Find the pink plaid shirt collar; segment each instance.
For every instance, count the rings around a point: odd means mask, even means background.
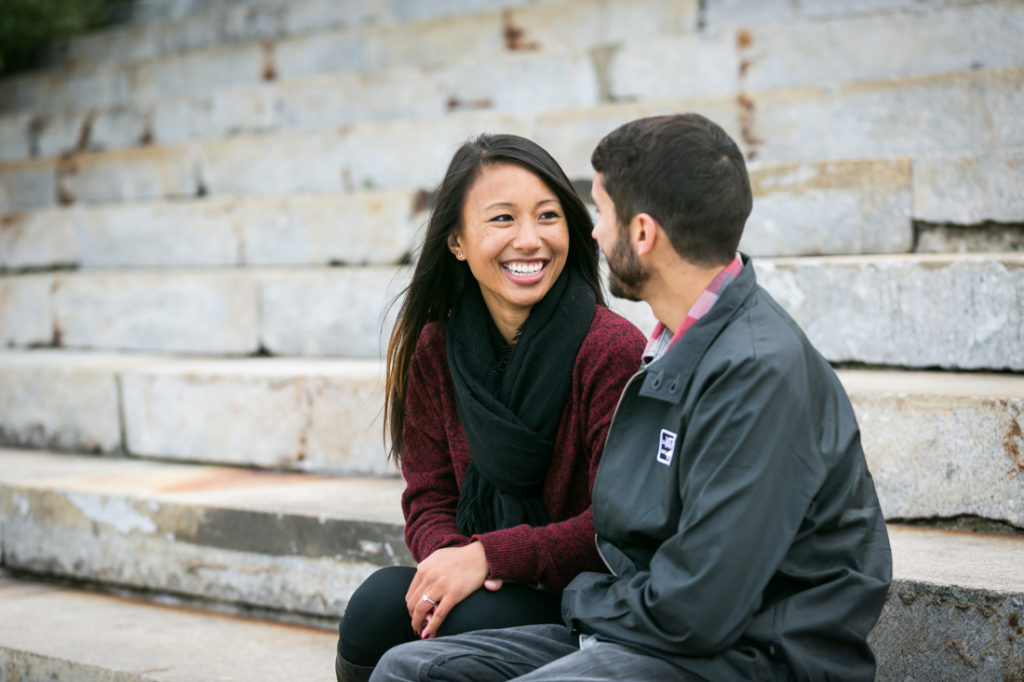
[[[643,353],[643,362],[648,363],[658,358],[673,346],[686,332],[695,323],[709,311],[726,287],[731,282],[739,275],[743,268],[742,257],[737,253],[731,263],[720,271],[691,307],[679,329],[672,335],[662,322],[658,321]]]

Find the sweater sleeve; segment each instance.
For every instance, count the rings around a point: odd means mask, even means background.
[[[405,435],[405,449],[402,459],[402,471],[406,484],[402,497],[403,512],[405,516],[405,541],[414,559],[419,563],[439,548],[465,545],[471,541],[459,532],[455,519],[459,490],[446,430],[446,420],[443,413],[441,393],[444,389],[436,343],[443,347],[443,337],[427,332],[424,336],[411,363],[407,389]]]
[[[632,324],[603,308],[599,308],[590,332],[582,345],[574,367],[570,402],[563,414],[563,424],[574,415],[578,417],[569,447],[570,452],[556,452],[554,457],[584,457],[589,480],[584,492],[586,498],[577,505],[584,510],[575,515],[541,527],[519,526],[474,536],[484,545],[491,577],[531,584],[540,584],[549,589],[561,590],[581,571],[605,571],[597,551],[590,498],[606,435],[621,392],[638,366],[645,341],[642,334]],[[560,470],[568,471],[574,468],[566,462],[553,462],[549,476]],[[570,481],[560,480],[556,484],[565,488]]]

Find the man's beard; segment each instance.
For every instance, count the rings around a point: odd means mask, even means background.
[[[611,254],[606,254],[606,260],[609,270],[609,290],[612,295],[626,300],[635,301],[642,301],[640,294],[643,286],[650,277],[650,273],[640,260],[631,247],[628,237],[627,232],[623,230],[618,235]]]

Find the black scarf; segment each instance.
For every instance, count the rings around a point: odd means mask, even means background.
[[[477,286],[470,283],[452,312],[446,327],[447,362],[454,384],[458,413],[467,438],[472,460],[461,488],[456,519],[460,532],[468,536],[526,523],[534,527],[550,522],[540,496],[564,405],[569,391],[576,355],[594,316],[595,295],[580,275],[567,266],[544,298],[533,307],[513,347],[499,334]]]

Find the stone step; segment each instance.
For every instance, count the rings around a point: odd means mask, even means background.
[[[48,208],[3,214],[0,235],[0,270],[39,270],[59,268],[174,267],[216,267],[286,265],[394,265],[408,261],[416,247],[417,232],[426,220],[424,195],[406,190],[362,190],[347,194],[260,196],[119,204],[85,204],[63,208]]]
[[[877,681],[903,682],[907,680],[1009,680],[1020,674],[1024,653],[1024,571],[1024,537],[950,532],[889,525],[894,581],[880,619],[868,639],[878,659]]]
[[[352,591],[377,567],[412,562],[403,540],[403,520],[398,499],[404,486],[398,478],[335,478],[242,469],[66,455],[35,451],[0,450],[0,511],[5,569],[93,582],[300,615],[328,623],[339,618]]]
[[[387,555],[401,543],[401,521],[397,519],[399,481],[343,481],[239,470],[53,455],[36,452],[1,451],[0,456],[0,519],[7,570],[68,578],[184,596],[319,616],[327,624],[343,610],[346,594],[366,574],[342,562],[341,556],[368,570],[377,565],[408,561],[408,557]],[[879,679],[931,679],[946,678],[950,671],[981,672],[983,677],[1007,671],[1024,654],[1024,641],[1018,631],[1024,608],[1024,577],[1018,569],[1024,559],[1024,537],[970,534],[890,525],[894,564],[894,586],[871,641],[879,659]],[[20,624],[14,633],[0,626],[0,649],[18,665],[40,665],[45,658],[67,659],[70,654],[49,631],[45,641],[54,648],[40,650],[25,644],[30,631],[23,624],[42,621],[2,618],[0,622]],[[90,632],[106,632],[91,618],[82,618]],[[51,616],[69,610],[27,605]],[[4,599],[0,610],[21,607],[20,600]],[[58,627],[56,632],[82,632],[78,627]]]
[[[0,161],[53,157],[76,153],[184,143],[232,137],[245,134],[327,130],[367,123],[441,117],[453,112],[483,110],[501,114],[534,114],[546,111],[591,107],[601,102],[600,75],[590,54],[526,52],[497,56],[483,63],[472,57],[441,66],[398,66],[370,73],[354,72],[269,81],[247,86],[224,87],[182,96],[166,96],[153,100],[142,98],[72,111],[16,113],[0,116]]]
[[[50,68],[117,66],[178,55],[194,51],[248,42],[277,41],[327,30],[355,29],[368,26],[453,18],[458,15],[518,7],[538,0],[449,0],[424,3],[365,1],[332,2],[321,0],[244,0],[194,1],[176,0],[172,5],[155,10],[146,3],[136,3],[132,9],[131,24],[71,37],[55,45],[48,56]]]
[[[36,351],[0,353],[0,441],[21,446],[83,452],[129,454],[139,457],[352,475],[394,475],[397,469],[386,460],[380,416],[383,400],[383,367],[379,361],[272,358],[221,360],[158,356]]]
[[[636,117],[678,111],[696,110],[721,123],[754,161],[752,172],[761,165],[798,164],[797,174],[786,181],[799,181],[801,174],[819,176],[821,163],[909,159],[913,205],[931,220],[1021,222],[1024,207],[1017,188],[1022,180],[1024,134],[1013,115],[1024,106],[1024,67],[894,81],[884,80],[839,88],[809,87],[760,93],[754,98],[725,97],[657,100],[517,114],[492,111],[464,111],[434,118],[399,120],[301,132],[243,135],[228,139],[126,149],[0,163],[0,213],[72,203],[126,202],[170,198],[319,192],[334,193],[365,189],[433,190],[456,147],[467,138],[484,131],[512,132],[533,138],[556,157],[571,177],[590,178],[589,158],[595,144],[611,129]],[[965,207],[957,207],[962,196],[971,198]],[[949,187],[956,188],[953,199],[945,199]]]
[[[256,354],[333,356],[380,358],[396,312],[388,305],[405,287],[408,267],[340,267],[336,268],[249,268],[194,270],[101,270],[18,275],[0,278],[0,337],[7,346],[51,345],[59,347],[239,356]]]
[[[624,42],[611,56],[606,77],[611,100],[657,100],[672,97],[715,96],[742,92],[755,99],[757,93],[804,86],[844,88],[866,81],[912,79],[973,70],[1024,66],[1024,53],[1017,38],[1024,27],[1024,6],[1013,0],[956,5],[930,3],[928,7],[890,7],[874,2],[871,7],[850,7],[858,3],[814,3],[805,10],[809,16],[784,19],[782,12],[767,14],[737,25],[718,12],[724,3],[708,2],[708,21],[700,32]],[[826,15],[814,14],[823,10],[835,12],[840,4],[851,13]],[[737,12],[740,7],[727,7],[724,12]],[[799,8],[800,3],[787,3],[790,8]]]
[[[396,190],[358,190],[348,194],[263,195],[111,204],[88,204],[10,212],[0,216],[0,272],[68,268],[313,265],[390,265],[410,260],[433,200],[429,192]],[[740,249],[754,256],[780,256],[900,253],[918,249],[928,252],[1022,250],[1020,232],[1012,224],[1024,220],[1024,206],[1015,186],[1024,157],[1022,153],[959,159],[853,161],[752,166],[751,173],[756,201]],[[943,224],[953,221],[953,237],[914,228],[916,224]],[[1001,219],[1011,225],[1000,227],[987,222]],[[979,246],[961,246],[969,238]]]
[[[402,290],[409,275],[407,267],[341,267],[333,268],[245,268],[197,270],[100,270],[0,276],[0,343],[9,347],[48,346],[75,349],[122,350],[225,355],[249,355],[261,352],[276,355],[381,357],[396,310],[388,305]],[[824,356],[832,362],[852,362],[912,368],[1023,370],[1024,365],[1024,253],[999,254],[938,254],[759,259],[754,263],[760,282],[795,318]],[[614,299],[611,306],[648,332],[655,321],[647,305]]]
[[[395,190],[360,190],[347,194],[262,195],[110,204],[82,204],[67,207],[30,209],[3,214],[0,235],[0,270],[16,271],[72,268],[304,265],[385,265],[406,262],[417,248],[433,197],[423,191]],[[904,159],[767,166],[752,169],[756,202],[740,248],[756,256],[777,255],[902,253],[914,246],[914,188],[911,162]],[[980,191],[967,203],[946,202],[952,212],[983,202]],[[990,176],[1003,178],[994,167]],[[966,180],[957,187],[973,186]],[[936,193],[934,203],[945,199]]]
[[[63,112],[177,95],[197,94],[220,88],[327,73],[371,72],[392,67],[440,65],[468,57],[483,61],[512,52],[543,50],[577,54],[639,36],[695,30],[698,17],[698,0],[668,3],[657,0],[609,0],[596,4],[588,0],[560,0],[499,9],[492,2],[482,11],[409,22],[387,22],[350,28],[330,29],[282,40],[252,41],[221,47],[219,42],[200,50],[132,63],[23,74],[3,80],[2,86],[8,95],[0,104],[8,112]],[[314,11],[330,13],[329,3],[321,3]]]
[[[333,659],[338,636],[328,631],[153,603],[14,578],[0,578],[0,669],[6,681],[73,680],[80,682],[217,682],[229,681],[274,682],[285,680],[320,682],[333,679]]]
[[[1024,66],[1024,56],[1016,45],[1016,37],[1024,27],[1024,11],[1018,3],[1005,1],[919,12],[885,13],[795,24],[773,24],[744,29],[728,28],[625,40],[597,56],[591,51],[567,52],[561,47],[495,54],[483,63],[476,54],[460,57],[440,66],[418,62],[372,71],[267,81],[252,85],[213,88],[182,97],[140,97],[68,110],[22,112],[0,118],[0,161],[155,144],[161,145],[231,136],[241,133],[318,129],[376,121],[439,116],[450,111],[473,109],[525,113],[596,106],[603,101],[655,100],[737,95],[756,98],[759,92],[805,86],[845,86],[864,81],[915,78],[975,70]],[[923,60],[917,47],[927,40],[944,45]],[[869,51],[859,50],[867,35],[878,48]],[[779,46],[805,45],[798,53]],[[693,65],[681,70],[680,62]]]
[[[189,360],[181,357],[127,356],[49,351],[0,353],[0,442],[12,446],[129,455],[137,457],[352,475],[393,475],[396,470],[386,459],[380,419],[383,402],[383,368],[379,362],[271,358],[232,360]],[[839,373],[857,414],[863,442],[887,519],[954,519],[967,516],[1024,527],[1024,376],[993,374],[843,370]]]
[[[760,283],[795,319],[819,351],[832,363],[853,363],[911,368],[979,369],[1021,371],[1024,367],[1024,253],[998,253],[990,254],[934,254],[784,258],[755,260],[755,270]],[[616,301],[613,305],[643,330],[653,329],[654,318],[645,304]]]

